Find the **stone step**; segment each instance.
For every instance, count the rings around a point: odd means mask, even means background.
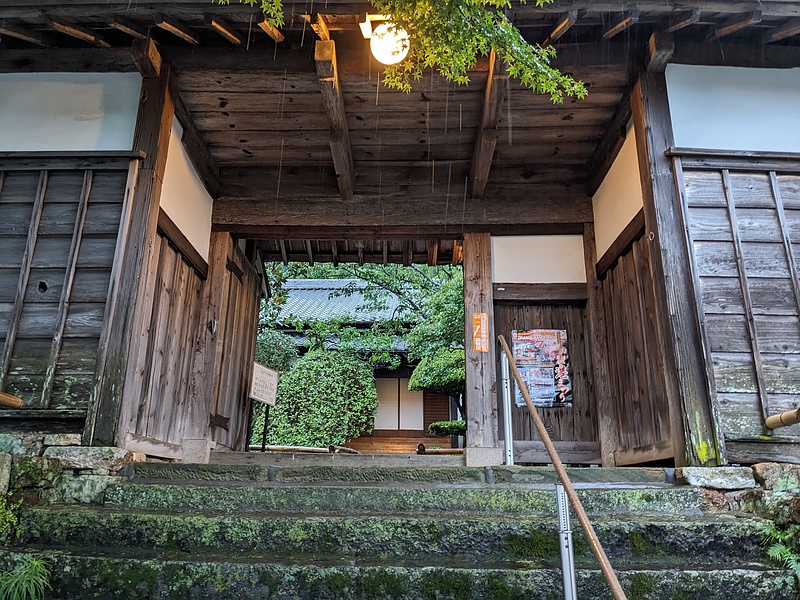
[[[212,464],[136,463],[133,472],[134,479],[188,481],[274,481],[288,483],[338,482],[343,483],[394,483],[497,484],[508,483],[531,484],[552,484],[558,481],[553,467],[491,467],[487,468],[447,466],[386,466],[379,462],[375,464],[294,464],[285,461],[278,464],[262,464],[254,460],[253,464]],[[670,482],[667,471],[659,468],[569,468],[568,473],[573,483],[606,483],[640,485],[662,485]]]
[[[104,508],[52,505],[24,511],[20,521],[21,541],[25,546],[90,550],[96,548],[138,548],[198,555],[220,553],[270,555],[321,555],[358,558],[416,559],[449,558],[468,560],[537,560],[558,563],[559,554],[555,518],[542,516],[408,515],[362,515],[351,513],[346,516],[296,514],[280,512],[230,514],[159,512],[141,512],[126,508]],[[639,565],[664,563],[702,565],[757,561],[766,557],[758,533],[761,521],[728,515],[694,517],[638,514],[624,519],[603,516],[592,521],[609,558]],[[578,562],[593,562],[590,547],[575,523],[574,543]]]
[[[383,562],[234,559],[206,557],[202,560],[160,556],[141,557],[107,556],[49,551],[41,554],[50,562],[52,591],[47,597],[65,600],[96,600],[112,598],[148,598],[154,600],[185,598],[284,600],[374,600],[378,598],[393,598],[399,600],[428,600],[438,598],[457,598],[461,600],[557,599],[563,597],[560,571],[556,569],[528,568],[510,568],[484,563],[469,567],[414,564],[387,565]],[[794,576],[784,570],[727,565],[723,568],[685,570],[618,568],[618,576],[630,600],[662,600],[668,598],[715,600],[742,598],[753,600],[791,600],[799,590]],[[586,568],[576,572],[578,598],[610,598],[606,584],[597,568]],[[21,553],[1,552],[0,565],[4,570],[20,558]]]
[[[371,514],[398,512],[433,513],[468,513],[479,514],[554,515],[556,510],[554,486],[550,485],[498,485],[410,484],[390,486],[386,484],[360,485],[253,483],[248,485],[225,483],[202,483],[198,481],[192,484],[139,483],[135,481],[109,485],[105,494],[106,505],[138,509],[234,512],[271,511],[292,510],[297,512],[346,514],[352,512]],[[693,487],[658,487],[652,488],[586,487],[577,490],[586,511],[591,514],[660,513],[698,515],[710,509],[703,491]]]

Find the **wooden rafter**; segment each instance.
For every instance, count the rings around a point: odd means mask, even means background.
[[[402,261],[402,265],[407,267],[412,265],[413,259],[413,241],[403,241]]]
[[[285,241],[282,239],[277,241],[278,243],[282,261],[284,265],[289,265],[289,258],[287,250]]]
[[[181,140],[191,163],[212,199],[217,197],[220,187],[220,178],[219,169],[216,161],[197,126],[193,117],[183,101],[175,84],[171,82],[175,114],[183,130]]]
[[[263,31],[276,42],[279,43],[285,39],[283,33],[276,27],[270,23],[265,17],[263,20],[259,21],[258,26]]]
[[[651,35],[648,43],[647,70],[651,72],[663,72],[674,53],[675,49],[675,45],[672,35],[668,33],[655,33]]]
[[[692,10],[681,14],[671,20],[665,30],[666,33],[671,33],[700,22],[701,13],[701,9],[694,9]]]
[[[334,267],[338,267],[339,262],[338,241],[336,240],[332,240],[331,243],[332,260]]]
[[[329,41],[331,40],[329,28],[327,20],[325,16],[321,14],[318,14],[316,20],[312,22],[311,27],[322,41]]]
[[[496,53],[492,50],[489,57],[489,66],[480,126],[474,147],[470,173],[470,180],[471,194],[473,198],[481,198],[484,193],[489,174],[497,140],[497,130],[502,104],[504,100],[508,86],[508,76],[501,61],[497,61]]]
[[[147,32],[137,25],[125,19],[119,17],[115,17],[108,22],[109,26],[137,39],[145,39],[148,37]]]
[[[330,136],[330,145],[339,188],[342,199],[351,200],[353,196],[354,169],[353,156],[345,112],[344,102],[339,82],[336,58],[335,41],[316,41],[315,52],[315,63],[323,98],[323,102],[331,125]]]
[[[310,240],[305,240],[304,243],[305,248],[309,263],[312,267],[315,263],[312,245]]]
[[[640,15],[639,10],[631,10],[623,14],[616,20],[611,23],[604,31],[602,37],[606,40],[610,39],[634,25],[638,22]]]
[[[543,47],[551,45],[566,33],[575,23],[578,17],[578,10],[570,10],[561,17],[551,32],[542,44]]]
[[[745,14],[738,16],[715,28],[713,33],[710,39],[718,39],[736,32],[761,22],[762,18],[762,13],[759,9]]]
[[[763,34],[762,41],[765,44],[776,42],[800,34],[800,18],[789,21],[777,27],[768,30]]]
[[[51,20],[50,24],[53,29],[70,36],[103,48],[110,48],[111,46],[106,40],[97,34],[86,28],[65,20]]]
[[[387,265],[388,263],[388,249],[389,243],[387,240],[383,240],[382,243],[382,261],[383,265]]]
[[[50,45],[47,39],[43,35],[38,32],[19,26],[4,22],[0,22],[0,35],[5,35],[19,39],[38,46],[46,47]]]
[[[238,46],[242,44],[242,40],[240,36],[232,26],[223,17],[212,15],[205,15],[205,22],[207,26],[232,44]]]
[[[199,40],[194,32],[179,22],[161,15],[156,18],[155,24],[160,28],[193,45],[199,45]]]

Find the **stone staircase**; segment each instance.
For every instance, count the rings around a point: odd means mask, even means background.
[[[102,505],[43,504],[22,513],[20,547],[9,555],[35,552],[47,556],[52,566],[52,598],[348,599],[353,598],[475,599],[562,598],[553,486],[555,475],[551,468],[478,468],[425,466],[421,463],[390,467],[350,458],[341,463],[312,464],[264,456],[250,465],[137,463],[129,479],[107,487]],[[758,534],[760,519],[712,509],[702,489],[669,484],[662,469],[570,469],[583,502],[630,599],[750,598],[796,598],[797,584],[790,572],[769,565]],[[579,599],[611,597],[577,522],[573,518]]]

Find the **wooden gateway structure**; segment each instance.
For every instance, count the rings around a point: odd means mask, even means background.
[[[0,1],[0,390],[24,398],[24,408],[0,411],[3,430],[82,431],[85,444],[122,446],[172,458],[203,457],[211,446],[239,450],[245,445],[247,394],[264,260],[464,263],[467,346],[468,465],[500,464],[496,335],[529,328],[567,329],[574,371],[574,408],[541,410],[565,462],[623,465],[659,461],[700,465],[800,459],[798,428],[765,429],[765,418],[800,404],[800,1],[567,1],[513,6],[512,19],[530,41],[557,47],[556,66],[588,85],[589,98],[556,104],[521,88],[492,56],[478,60],[468,87],[458,87],[429,72],[408,95],[388,90],[357,24],[371,8],[361,1],[285,2],[286,26],[280,31],[266,24],[257,9],[202,0],[30,0]],[[527,415],[520,409],[513,423],[519,462],[546,461]],[[489,352],[475,352],[473,321],[484,313]]]

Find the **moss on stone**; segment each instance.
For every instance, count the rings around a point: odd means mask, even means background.
[[[362,579],[362,586],[363,597],[368,598],[399,598],[406,594],[407,590],[407,585],[405,579],[398,574],[385,571],[375,571],[377,572],[366,573]]]
[[[455,600],[468,600],[473,597],[471,591],[471,587],[472,581],[467,575],[451,571],[433,571],[425,574],[422,579],[421,586],[421,590],[426,598],[437,599],[443,597]]]
[[[545,532],[533,530],[524,535],[514,534],[507,536],[506,541],[506,547],[508,551],[514,558],[525,559],[554,560],[558,557],[560,552],[558,538],[556,534],[552,532]]]
[[[655,589],[654,578],[650,573],[635,573],[629,579],[627,594],[629,600],[641,600],[648,597]]]

